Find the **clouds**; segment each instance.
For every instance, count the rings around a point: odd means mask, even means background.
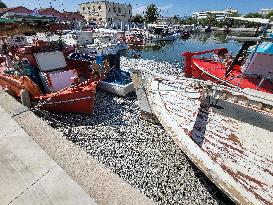
[[[147,6],[145,5],[141,6],[139,6],[135,8],[133,8],[133,15],[139,14],[143,14],[145,11]],[[164,6],[160,6],[158,7],[158,11],[162,13],[168,13],[169,11],[169,9],[173,8],[173,5],[172,4],[168,4]]]

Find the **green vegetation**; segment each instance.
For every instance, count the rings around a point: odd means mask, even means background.
[[[187,25],[191,25],[199,23],[197,21],[197,19],[190,17],[187,18],[183,20],[182,19],[182,24]]]
[[[143,16],[142,16],[138,14],[134,15],[136,16],[133,16],[131,21],[135,23],[140,24],[144,22],[144,20]]]
[[[150,4],[152,5],[149,5],[146,9],[144,17],[145,22],[148,23],[152,23],[156,22],[157,18],[158,20],[159,14],[158,9],[156,5],[154,4]]]
[[[199,25],[200,25],[204,27],[205,26],[218,26],[218,23],[215,15],[211,14],[210,13],[207,18],[201,19],[198,21]]]
[[[0,0],[0,8],[6,8],[8,7],[4,4],[6,3],[4,3]]]
[[[171,20],[173,24],[180,24],[181,23],[180,20],[177,15],[174,15]]]
[[[262,18],[263,17],[262,14],[261,14],[257,12],[255,13],[249,13],[244,16],[244,17],[249,18]]]

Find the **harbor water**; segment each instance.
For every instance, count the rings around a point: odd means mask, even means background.
[[[150,46],[142,47],[133,47],[128,51],[122,54],[127,57],[133,57],[137,56],[139,58],[145,59],[154,60],[158,62],[162,62],[162,61],[171,63],[180,64],[182,69],[183,58],[181,54],[188,51],[193,52],[208,50],[225,47],[230,51],[232,55],[236,55],[241,45],[242,44],[232,40],[227,40],[228,35],[222,32],[218,33],[213,33],[207,34],[205,33],[195,34],[190,37],[192,38],[186,39],[179,39],[173,42],[157,42]],[[229,34],[230,36],[234,34]]]

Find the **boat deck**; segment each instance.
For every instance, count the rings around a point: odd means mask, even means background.
[[[193,70],[193,76],[196,78],[200,78],[204,80],[210,80],[214,82],[220,82],[232,87],[235,87],[239,85],[242,88],[258,89],[259,90],[265,92],[273,93],[273,84],[270,80],[265,80],[262,85],[258,88],[257,88],[262,79],[256,77],[244,76],[244,78],[241,78],[241,73],[240,68],[241,67],[237,66],[235,68],[228,77],[225,77],[225,72],[226,74],[227,67],[221,63],[212,61],[213,60],[199,59],[193,59],[193,64],[192,62]]]
[[[248,108],[231,103],[222,101],[216,101],[211,99],[199,100],[203,97],[199,90],[194,88],[190,81],[179,82],[164,80],[154,80],[149,83],[149,102],[154,112],[165,128],[183,150],[202,171],[214,182],[232,198],[237,202],[245,204],[271,204],[273,200],[273,132],[272,128],[273,118],[271,114],[265,114],[261,112],[256,112]]]

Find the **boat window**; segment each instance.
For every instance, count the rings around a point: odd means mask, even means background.
[[[121,8],[118,8],[118,13],[121,13]]]
[[[98,6],[98,9],[101,10],[101,6]]]

